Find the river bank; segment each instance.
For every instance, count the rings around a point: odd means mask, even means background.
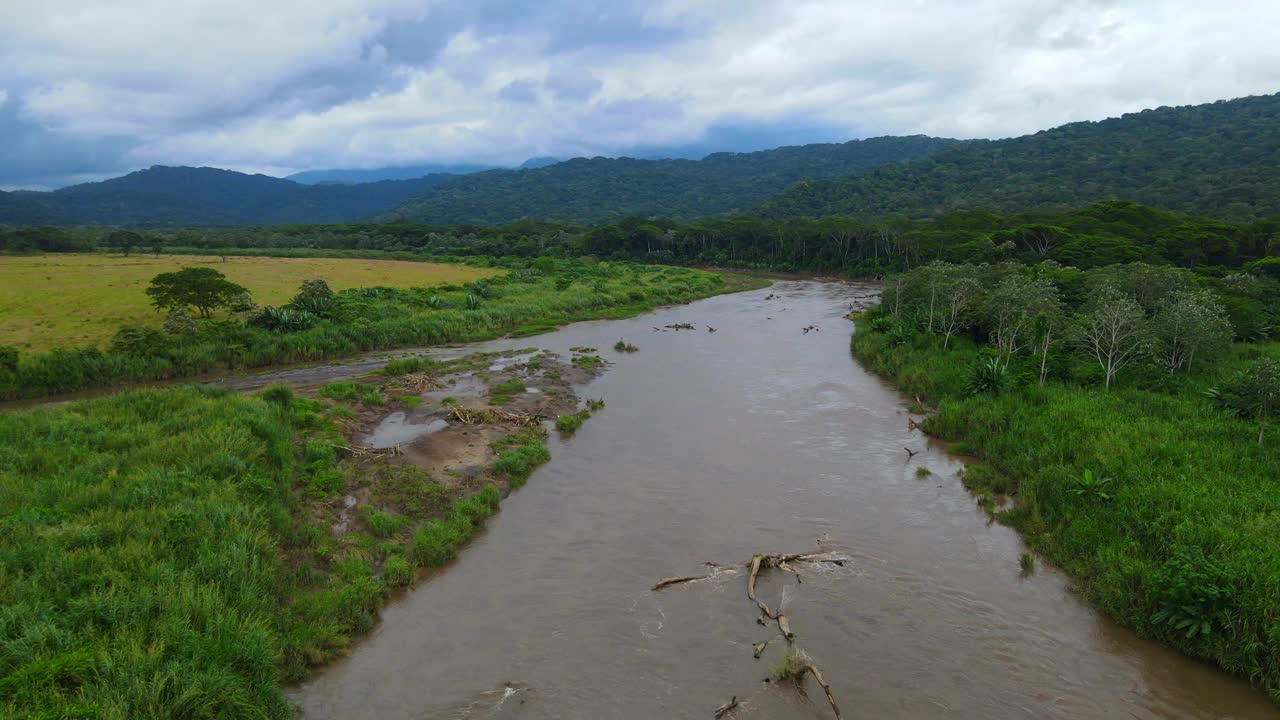
[[[900,394],[850,357],[846,312],[874,302],[879,289],[840,282],[784,281],[767,290],[713,298],[629,321],[581,323],[538,338],[539,346],[562,354],[577,346],[599,347],[614,365],[579,394],[607,399],[608,407],[569,439],[547,439],[553,457],[473,540],[462,558],[384,608],[382,620],[350,653],[288,692],[308,720],[370,716],[404,720],[420,718],[707,717],[737,694],[741,712],[763,717],[831,718],[820,687],[761,682],[783,658],[776,642],[757,661],[752,649],[777,631],[754,624],[741,572],[652,592],[659,578],[707,573],[704,563],[739,564],[758,552],[810,552],[818,539],[850,560],[844,566],[764,576],[756,591],[773,608],[781,601],[797,634],[849,716],[944,718],[1112,718],[1118,714],[1145,720],[1276,717],[1274,707],[1245,684],[1113,624],[1070,593],[1070,580],[1047,564],[1026,575],[1018,564],[1025,547],[1011,529],[989,522],[957,477],[963,464],[912,427]],[[476,349],[499,351],[524,347],[518,339],[487,342]],[[635,354],[604,352],[621,338],[641,347]],[[664,330],[686,322],[697,331]]]
[[[993,394],[972,392],[969,376],[982,357],[977,347],[962,338],[945,351],[939,339],[920,334],[902,343],[860,321],[852,340],[852,353],[867,367],[894,382],[904,393],[937,407],[921,426],[932,436],[955,444],[955,450],[981,460],[967,469],[963,480],[994,518],[1019,530],[1030,547],[1068,573],[1081,596],[1123,625],[1247,679],[1280,699],[1280,562],[1274,552],[1280,537],[1280,496],[1274,491],[1280,456],[1275,447],[1255,442],[1256,428],[1212,408],[1204,393],[1255,358],[1280,352],[1276,346],[1237,346],[1219,366],[1166,392],[1127,387],[1108,389],[1051,381],[1041,388],[1032,378]]]
[[[761,682],[782,659],[776,643],[757,661],[751,647],[775,632],[753,623],[739,574],[652,592],[658,578],[706,572],[705,562],[740,563],[759,552],[806,552],[820,542],[848,562],[762,577],[757,590],[770,607],[783,609],[846,712],[882,717],[1067,718],[1274,718],[1274,709],[1243,683],[1134,635],[1096,614],[1068,591],[1068,580],[1047,565],[1027,576],[1017,564],[1024,547],[1013,530],[988,523],[957,478],[963,464],[916,431],[898,393],[851,359],[846,312],[875,302],[879,288],[839,282],[783,281],[765,290],[716,297],[622,321],[586,321],[534,339],[506,338],[405,359],[386,369],[355,362],[242,378],[217,388],[130,392],[49,410],[0,415],[0,521],[12,540],[0,546],[5,577],[0,598],[14,622],[2,626],[4,697],[69,711],[92,704],[99,717],[168,717],[179,700],[211,713],[261,708],[268,716],[322,718],[518,717],[522,718],[707,716],[736,693],[743,712],[769,717],[831,717],[819,688]],[[578,409],[601,397],[608,405],[574,432],[524,438],[494,449],[493,441],[527,430],[519,424],[441,428],[453,407],[483,412],[496,392],[505,413],[532,415],[557,383],[568,380]],[[485,479],[507,451],[516,454],[505,467],[533,473],[492,512],[512,483]],[[569,369],[598,365],[592,355],[609,362],[607,373],[576,378]],[[417,559],[443,562],[411,590]],[[365,465],[383,475],[366,482],[354,469]]]

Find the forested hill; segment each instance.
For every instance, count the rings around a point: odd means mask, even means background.
[[[172,167],[158,166],[106,181],[77,185],[50,192],[0,192],[0,225],[63,225],[212,226],[347,222],[368,217],[455,176],[431,175],[416,179],[348,185],[307,185],[277,178],[211,168]]]
[[[873,219],[896,213],[915,218],[932,217],[963,209],[982,209],[994,212],[1055,211],[1115,198],[1192,214],[1239,220],[1280,216],[1280,95],[1268,95],[1194,106],[1160,108],[1097,122],[1080,122],[1014,139],[960,143],[909,164],[888,166],[859,176],[827,181],[803,181],[765,202],[758,212],[772,218],[850,215]]]
[[[580,158],[541,168],[520,171],[498,170],[456,177],[382,215],[380,220],[405,220],[441,225],[468,223],[494,225],[524,218],[582,224],[606,222],[634,215],[686,219],[723,214],[752,207],[803,178],[840,178],[880,166],[914,160],[956,143],[951,140],[920,136],[874,138],[838,144],[814,144],[748,153],[715,153],[699,161]]]

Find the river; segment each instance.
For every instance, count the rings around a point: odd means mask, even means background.
[[[874,289],[849,283],[787,280],[765,290],[718,297],[628,320],[580,323],[543,337],[482,343],[473,349],[597,347],[615,365],[579,393],[608,403],[568,441],[551,440],[553,460],[516,491],[456,562],[389,603],[378,626],[344,658],[289,692],[305,718],[708,718],[735,694],[741,704],[732,717],[829,718],[832,714],[818,685],[806,680],[807,697],[785,683],[763,683],[780,642],[753,660],[752,643],[769,639],[776,629],[758,625],[740,572],[651,592],[659,578],[705,572],[704,562],[742,563],[758,552],[809,552],[819,540],[850,558],[844,565],[801,565],[797,576],[776,570],[762,576],[759,595],[772,605],[782,598],[798,641],[821,669],[848,718],[1276,718],[1276,708],[1246,684],[1114,625],[1073,596],[1068,579],[1042,563],[1028,576],[1018,567],[1022,546],[1015,532],[990,522],[956,477],[963,465],[907,425],[909,416],[895,389],[858,366],[849,353],[848,308],[874,296]],[[653,331],[653,326],[693,322],[695,331]],[[619,338],[640,346],[634,355],[611,350]]]

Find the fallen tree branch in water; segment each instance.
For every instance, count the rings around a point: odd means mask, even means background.
[[[657,591],[672,585],[695,581],[707,578],[711,576],[710,575],[690,576],[681,576],[666,578],[659,581],[652,587],[652,591]]]
[[[806,662],[804,666],[800,668],[799,675],[802,676],[805,672],[809,672],[823,689],[828,700],[830,706],[835,716],[836,720],[843,720],[842,715],[837,705],[830,688],[817,667],[810,662]]]
[[[792,676],[799,681],[807,671],[823,689],[836,720],[844,720],[829,685],[818,668],[807,657],[795,642],[795,635],[780,603],[776,612],[756,595],[756,583],[761,570],[775,568],[795,574],[799,583],[799,573],[788,563],[830,563],[843,567],[846,561],[845,557],[829,552],[776,554],[754,554],[746,565],[748,570],[747,594],[764,616],[776,622],[781,635],[788,644],[788,653],[797,652],[807,660]],[[717,573],[696,576],[678,576],[661,579],[651,589],[657,591],[670,586],[708,578]],[[737,696],[716,710],[716,718],[721,718],[737,706]],[[753,643],[753,657],[758,660],[775,637],[760,643]],[[766,625],[763,619],[757,617],[757,624]],[[706,563],[712,567],[721,567],[713,563]]]

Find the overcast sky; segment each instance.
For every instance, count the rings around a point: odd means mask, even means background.
[[[208,165],[276,175],[304,169],[452,162],[516,164],[531,156],[646,154],[665,148],[732,150],[915,132],[954,137],[1001,137],[1163,105],[1187,104],[1280,91],[1280,0],[735,0],[112,0],[0,0],[0,187],[47,187],[108,176],[155,164]]]

